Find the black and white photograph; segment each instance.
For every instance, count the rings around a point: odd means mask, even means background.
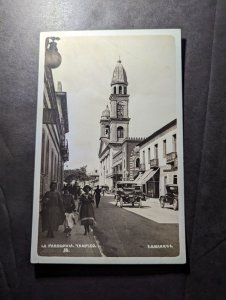
[[[59,32],[46,32],[40,34],[40,45],[35,164],[31,263],[114,264],[182,264],[186,263],[185,242],[184,208],[183,135],[182,83],[181,66],[181,37],[179,29],[165,30],[134,30]]]

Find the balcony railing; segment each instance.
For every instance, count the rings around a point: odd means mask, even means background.
[[[57,114],[55,109],[44,108],[43,111],[43,124],[56,124],[57,120]]]
[[[177,152],[172,152],[167,154],[166,155],[166,163],[169,164],[174,164],[177,158]]]
[[[68,142],[67,140],[63,140],[61,143],[61,144],[60,148],[63,161],[65,162],[69,160],[69,153],[68,146]]]
[[[146,167],[145,169],[145,164],[140,164],[140,169],[139,167],[140,171],[145,171]]]
[[[151,159],[150,162],[150,168],[158,168],[159,164],[159,163],[158,159],[154,158],[156,159]]]
[[[114,171],[114,174],[121,175],[122,175],[122,170],[117,170],[119,171]]]

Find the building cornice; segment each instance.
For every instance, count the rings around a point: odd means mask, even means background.
[[[146,139],[142,137],[128,137],[124,139],[122,143],[123,144],[127,142],[128,143],[135,143],[133,142],[137,143],[140,143],[144,140]]]
[[[127,94],[110,94],[109,99],[109,100],[116,101],[118,100],[129,101],[129,96],[131,95]],[[122,98],[124,99],[121,99]]]
[[[138,144],[138,146],[142,146],[147,143],[154,139],[155,138],[159,135],[170,129],[172,127],[176,126],[177,122],[177,119],[174,119],[174,120],[162,127],[158,130],[156,131],[148,137]]]
[[[130,120],[130,118],[120,118],[112,117],[111,116],[110,121],[118,121],[123,122],[121,121],[129,122]]]

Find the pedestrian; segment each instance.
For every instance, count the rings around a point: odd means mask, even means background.
[[[105,190],[104,186],[102,189],[102,193],[104,197]]]
[[[78,199],[81,195],[81,188],[78,184],[78,186],[76,186],[77,193],[77,197]]]
[[[85,185],[83,189],[84,193],[82,194],[80,198],[79,209],[79,219],[81,223],[81,225],[83,225],[85,230],[84,235],[88,235],[86,234],[90,232],[90,226],[93,226],[95,222],[94,210],[93,205],[94,202],[93,197],[90,193],[91,188],[89,185]]]
[[[117,185],[115,197],[116,201],[115,206],[119,205],[118,204],[118,202],[120,202],[122,196],[124,191],[123,190],[122,186],[119,185],[118,187]]]
[[[65,214],[64,229],[64,233],[65,233],[67,237],[72,234],[71,233],[72,229],[75,224],[75,219],[74,215],[75,205],[73,197],[69,192],[68,190],[65,190],[63,197],[63,202]]]
[[[63,204],[60,193],[57,190],[57,183],[53,181],[50,185],[50,191],[47,191],[44,196],[42,200],[42,213],[41,211],[42,219],[42,230],[43,232],[47,230],[47,237],[53,238],[54,236],[54,231],[57,231],[59,226],[63,224],[64,220],[64,211]]]
[[[100,190],[99,185],[97,185],[97,187],[94,192],[96,204],[96,208],[100,207],[99,206],[100,201],[101,197],[101,188]]]
[[[74,197],[74,200],[77,200],[77,195],[78,197],[77,192],[77,186],[76,182],[75,182],[72,187],[72,188],[71,192]]]
[[[67,188],[67,189],[69,192],[69,193],[73,195],[73,187],[72,183],[68,183]]]

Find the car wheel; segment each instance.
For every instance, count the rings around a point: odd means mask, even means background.
[[[124,207],[123,206],[123,201],[121,197],[120,202],[120,208]]]
[[[178,201],[179,200],[175,199],[173,201],[173,208],[175,211],[178,210]]]
[[[164,208],[165,204],[164,197],[161,197],[160,200],[160,207],[163,208]]]

